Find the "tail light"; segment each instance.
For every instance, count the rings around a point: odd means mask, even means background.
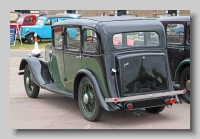
[[[131,103],[127,103],[126,107],[128,108],[126,109],[130,109],[129,110],[133,108],[133,104]]]
[[[171,105],[175,103],[175,98],[169,98],[171,99],[168,98],[164,100],[164,104],[169,105]]]

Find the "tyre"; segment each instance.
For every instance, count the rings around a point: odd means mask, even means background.
[[[32,34],[30,34],[27,38],[28,43],[30,44],[34,44],[34,35]]]
[[[24,72],[24,84],[26,92],[28,96],[28,97],[32,98],[36,98],[38,96],[40,89],[41,88],[32,81],[31,70],[29,66],[30,65],[26,65]]]
[[[188,103],[190,104],[190,84],[189,86],[190,82],[190,67],[186,67],[181,73],[180,80],[180,89],[185,89],[188,91],[184,94],[182,94],[183,99]]]
[[[162,106],[149,108],[145,108],[146,111],[150,113],[158,113],[164,110],[165,106],[166,105]]]
[[[103,111],[103,108],[98,105],[97,102],[97,98],[95,89],[93,84],[91,80],[86,76],[82,78],[79,84],[78,93],[78,102],[80,110],[84,118],[89,121],[95,121],[99,120],[102,115]]]

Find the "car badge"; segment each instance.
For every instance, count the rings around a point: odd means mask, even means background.
[[[128,63],[130,62],[128,62],[124,64],[124,67],[130,64]]]

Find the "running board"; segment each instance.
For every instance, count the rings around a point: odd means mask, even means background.
[[[46,84],[41,86],[41,88],[52,92],[55,93],[63,94],[67,96],[68,97],[73,98],[73,93],[68,92],[61,89],[57,87],[55,83],[49,83],[51,84]]]
[[[128,101],[139,100],[153,98],[164,97],[176,95],[182,94],[186,93],[186,90],[180,90],[182,91],[177,91],[165,92],[157,93],[142,95],[140,95],[128,97],[112,98],[105,98],[105,101],[108,102],[121,102]]]

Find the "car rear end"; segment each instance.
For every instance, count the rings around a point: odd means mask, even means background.
[[[167,51],[166,48],[166,38],[164,29],[161,23],[153,19],[145,19],[141,20],[116,21],[111,23],[105,23],[103,29],[105,34],[111,34],[106,38],[102,37],[102,39],[108,40],[108,44],[101,42],[104,46],[104,51],[107,52],[104,56],[104,63],[110,63],[106,64],[108,85],[108,88],[110,92],[110,97],[105,99],[106,102],[110,103],[110,102],[126,110],[134,110],[142,108],[151,109],[165,107],[165,105],[170,106],[176,102],[180,102],[177,95],[185,93],[185,90],[178,91],[174,91],[170,74]],[[116,38],[119,38],[120,42],[119,44],[116,44]],[[159,113],[159,110],[155,111]],[[113,84],[110,82],[114,82]]]

